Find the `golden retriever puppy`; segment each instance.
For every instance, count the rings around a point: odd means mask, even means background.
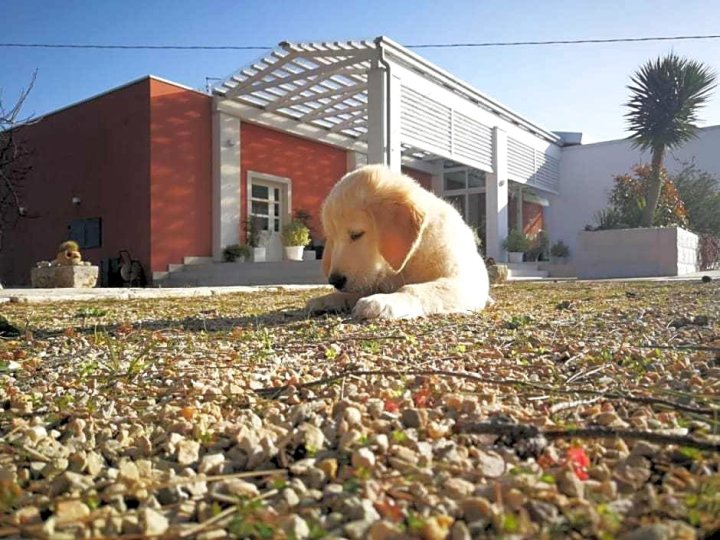
[[[349,311],[357,318],[412,318],[437,313],[469,312],[483,309],[489,301],[489,282],[486,268],[476,246],[472,232],[455,208],[426,190],[408,176],[392,172],[385,166],[369,165],[347,174],[333,187],[322,207],[322,223],[327,238],[321,266],[330,283],[338,291],[309,301],[307,308],[313,313]]]

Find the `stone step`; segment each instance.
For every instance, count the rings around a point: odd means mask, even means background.
[[[154,271],[152,274],[152,278],[154,283],[166,279],[169,274],[169,272],[158,271]]]
[[[183,258],[183,265],[193,265],[210,264],[214,261],[212,257],[198,256],[187,256]]]
[[[540,279],[549,277],[549,272],[545,270],[538,270],[538,263],[507,263],[508,271],[508,279],[517,280],[523,279],[527,280],[532,279]]]
[[[257,263],[247,262],[233,262],[202,264],[184,266],[181,270],[167,274],[165,279],[155,284],[165,287],[211,286],[252,285],[314,284],[321,285],[328,283],[321,270],[321,261],[282,261]]]

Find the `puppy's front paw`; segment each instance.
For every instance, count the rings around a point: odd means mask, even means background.
[[[371,319],[375,318],[392,319],[411,318],[423,316],[424,312],[420,301],[415,297],[410,295],[399,293],[394,293],[390,294],[377,294],[359,299],[352,312],[353,317],[360,319]]]
[[[306,309],[312,314],[332,313],[349,312],[357,298],[347,294],[337,293],[332,293],[324,296],[314,298],[309,300],[306,305]]]

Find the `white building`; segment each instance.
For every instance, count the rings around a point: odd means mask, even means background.
[[[629,140],[622,139],[583,145],[565,146],[561,149],[558,193],[549,197],[551,204],[545,210],[545,219],[552,241],[563,240],[571,249],[571,259],[576,250],[578,233],[588,225],[595,225],[594,216],[598,211],[607,207],[609,194],[615,176],[629,173],[635,164],[650,163],[650,154],[633,148]],[[720,126],[712,126],[697,130],[697,137],[679,148],[668,153],[664,164],[670,173],[678,172],[687,163],[693,160],[697,168],[720,178]]]
[[[606,206],[614,175],[628,173],[633,165],[650,160],[624,140],[581,145],[581,134],[553,132],[543,128],[384,36],[369,42],[283,43],[268,56],[232,75],[215,89],[215,141],[233,138],[240,122],[252,122],[348,150],[350,168],[367,162],[388,164],[392,169],[409,168],[432,176],[431,190],[454,203],[485,240],[486,254],[500,260],[506,260],[501,245],[511,223],[527,225],[522,212],[543,207],[540,221],[553,242],[563,240],[574,253],[578,233],[593,222],[595,213]],[[224,216],[221,208],[235,208],[223,198],[226,192],[238,197],[235,185],[238,155],[219,149],[215,156],[215,251],[232,240],[238,228],[237,219]],[[668,156],[667,165],[671,172],[693,157],[699,168],[720,174],[720,128],[704,128],[697,138]]]
[[[508,232],[510,198],[547,204],[547,197],[558,193],[562,138],[534,123],[384,36],[369,42],[281,43],[279,48],[252,65],[236,72],[215,89],[215,141],[237,140],[241,122],[254,123],[348,150],[350,168],[366,162],[383,163],[399,171],[402,167],[430,175],[432,191],[452,201],[485,239],[487,255],[504,260],[501,244]],[[237,242],[237,204],[236,184],[239,155],[217,145],[215,155],[214,240],[216,256],[222,245]],[[516,205],[518,214],[522,214],[522,205]]]

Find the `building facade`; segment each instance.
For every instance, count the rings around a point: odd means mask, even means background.
[[[586,225],[594,225],[595,214],[606,207],[615,176],[629,174],[635,165],[650,162],[650,153],[633,148],[629,140],[622,139],[589,144],[566,146],[562,148],[560,162],[560,178],[558,193],[549,197],[550,204],[545,210],[546,227],[553,241],[562,240],[570,247],[571,256],[576,250],[578,232],[584,230]],[[678,172],[692,161],[698,169],[720,178],[720,125],[697,129],[697,137],[687,142],[681,147],[668,152],[664,165],[670,173]]]
[[[80,240],[84,257],[96,264],[126,249],[156,281],[189,257],[221,261],[223,247],[245,241],[244,224],[252,216],[263,225],[269,260],[282,258],[278,232],[293,213],[301,210],[310,217],[314,243],[323,243],[319,207],[337,179],[364,163],[382,163],[415,177],[424,187],[454,204],[482,239],[485,254],[504,261],[502,242],[511,228],[521,228],[531,235],[543,230],[574,248],[576,235],[605,204],[613,175],[624,173],[644,158],[624,140],[577,146],[572,134],[558,134],[545,130],[385,37],[368,42],[282,44],[269,55],[229,77],[208,94],[151,76],[47,115],[18,132],[32,154],[23,193],[24,215],[8,235],[0,257],[0,281],[6,285],[25,285],[35,261],[52,259],[57,245],[70,237]],[[677,154],[677,162],[694,157],[699,168],[720,174],[720,162],[714,159],[720,136],[719,128],[709,128]]]

